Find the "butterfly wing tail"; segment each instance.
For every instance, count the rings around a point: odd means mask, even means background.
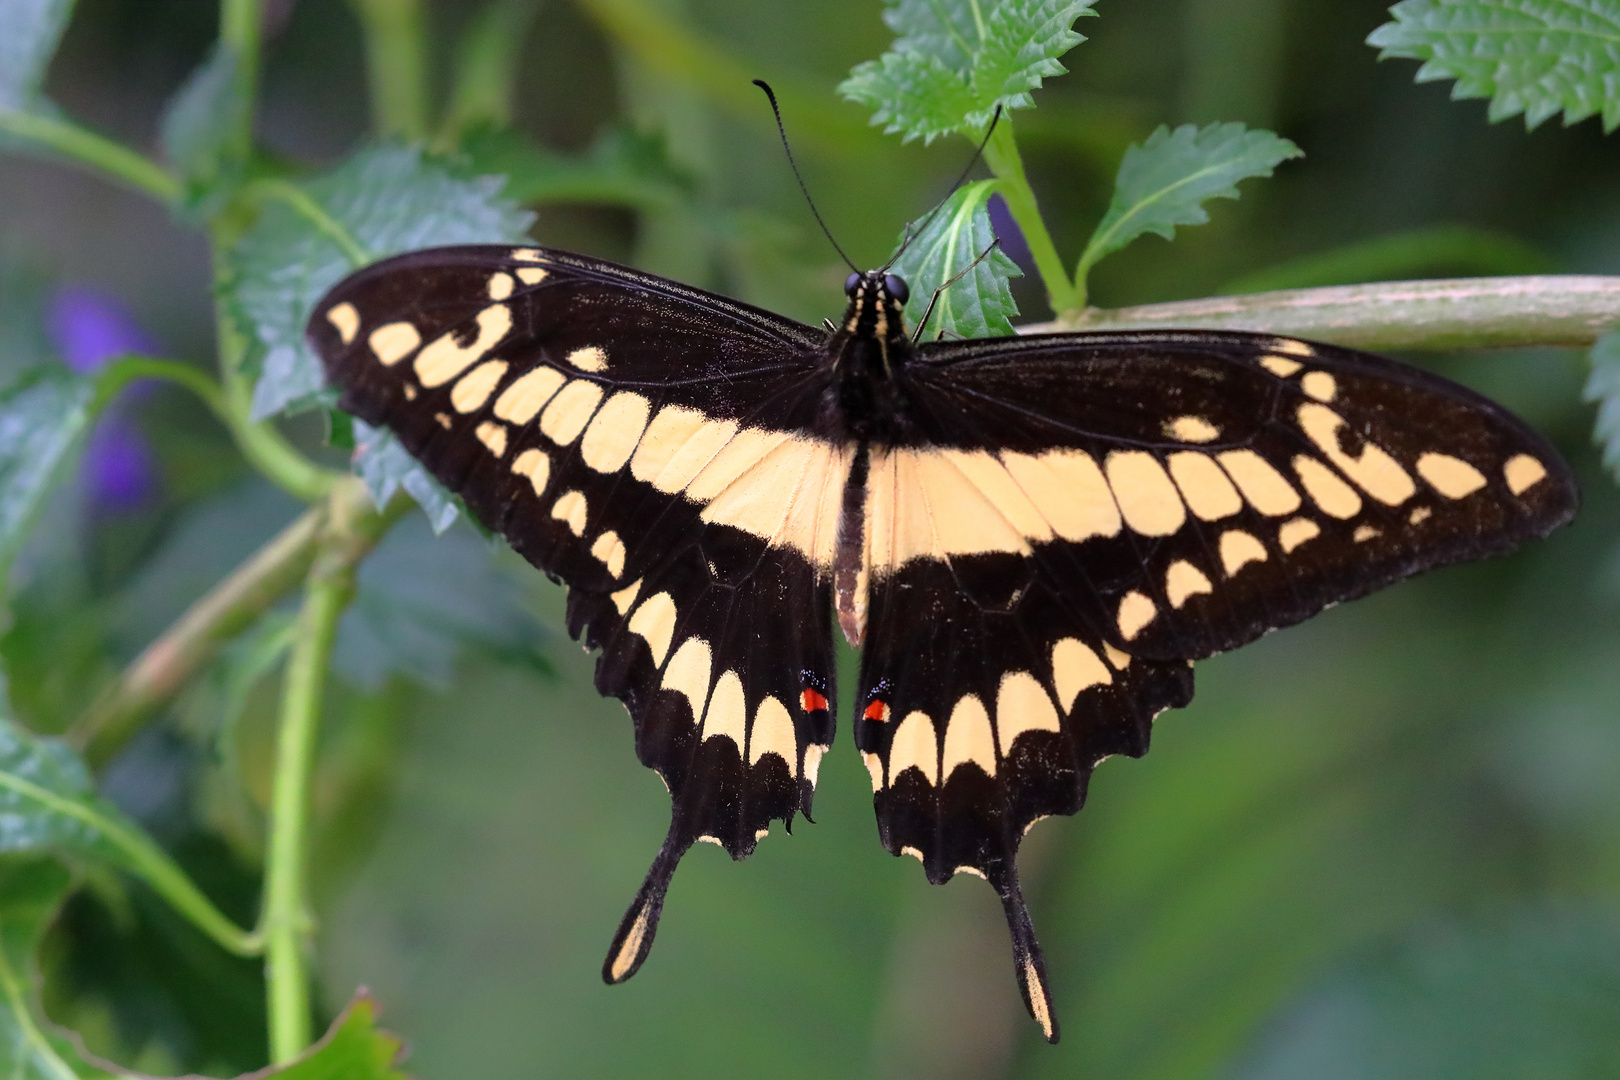
[[[1043,955],[1015,874],[1009,871],[1003,880],[993,882],[1001,898],[1010,931],[1016,977],[1025,1005],[1031,1016],[1040,1025],[1047,1042],[1056,1044],[1060,1035]]]
[[[656,933],[669,883],[681,858],[693,842],[672,830],[651,866],[644,882],[622,920],[612,941],[602,972],[603,981],[611,986],[622,983],[636,973],[650,952]]]

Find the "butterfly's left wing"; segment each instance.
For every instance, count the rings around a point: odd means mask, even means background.
[[[669,787],[673,805],[669,837],[614,940],[603,976],[614,983],[632,975],[649,950],[667,884],[680,857],[697,839],[713,840],[741,859],[771,823],[809,810],[818,763],[832,736],[833,667],[829,584],[817,577],[816,562],[829,560],[850,451],[806,436],[825,379],[820,332],[738,303],[593,259],[539,248],[465,247],[418,252],[381,262],[346,279],[319,304],[308,330],[346,409],[372,424],[384,425],[487,526],[569,590],[568,628],[600,653],[596,686],[624,702],[634,722],[638,755]]]
[[[1506,550],[1568,521],[1578,497],[1567,467],[1547,442],[1498,405],[1433,375],[1367,354],[1259,334],[1162,331],[999,339],[928,346],[902,372],[909,409],[897,445],[873,452],[867,476],[869,603],[855,734],[872,774],[880,832],[889,851],[917,855],[933,882],[964,869],[990,878],[1006,904],[1021,984],[1033,1012],[1055,1037],[1040,961],[1018,891],[1014,860],[1020,838],[1035,819],[1078,810],[1091,768],[1111,753],[1144,753],[1153,715],[1191,699],[1191,663],[1421,570]]]

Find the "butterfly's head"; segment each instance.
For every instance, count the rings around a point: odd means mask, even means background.
[[[844,287],[850,302],[842,326],[842,335],[849,339],[879,344],[883,368],[887,369],[896,358],[891,351],[896,342],[908,340],[904,320],[904,307],[909,298],[909,288],[902,277],[880,269],[850,274]]]

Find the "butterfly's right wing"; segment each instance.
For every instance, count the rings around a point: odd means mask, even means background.
[[[543,249],[468,247],[417,252],[371,266],[339,284],[318,306],[308,329],[348,412],[389,429],[473,514],[540,569],[569,586],[569,631],[599,649],[597,688],[624,701],[634,722],[638,755],[669,787],[673,805],[669,836],[613,944],[603,976],[614,983],[635,972],[651,945],[665,888],[680,856],[698,839],[713,840],[741,859],[772,822],[808,812],[819,760],[832,738],[833,665],[829,589],[816,564],[829,561],[850,450],[806,436],[824,384],[820,332],[707,293],[591,259]]]

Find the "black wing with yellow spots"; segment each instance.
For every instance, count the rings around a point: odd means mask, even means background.
[[[667,884],[682,853],[703,838],[745,857],[769,823],[809,811],[817,766],[833,735],[833,616],[862,651],[854,736],[872,777],[880,837],[890,852],[917,856],[935,883],[963,870],[987,878],[1003,898],[1024,1000],[1051,1040],[1058,1030],[1042,959],[1016,879],[1016,848],[1036,819],[1079,810],[1091,771],[1104,756],[1145,753],[1153,716],[1192,698],[1192,662],[1429,567],[1504,551],[1569,520],[1578,496],[1566,466],[1540,437],[1496,405],[1446,381],[1373,356],[1259,334],[1174,331],[1059,335],[913,346],[905,335],[892,277],[852,275],[844,323],[827,333],[698,290],[587,258],[544,249],[467,247],[415,253],[357,272],[320,303],[308,330],[348,411],[387,427],[488,526],[569,590],[569,630],[600,651],[596,683],[629,707],[641,760],[664,778],[674,802],[669,836],[615,937],[603,974],[612,983],[632,975],[650,949]]]

